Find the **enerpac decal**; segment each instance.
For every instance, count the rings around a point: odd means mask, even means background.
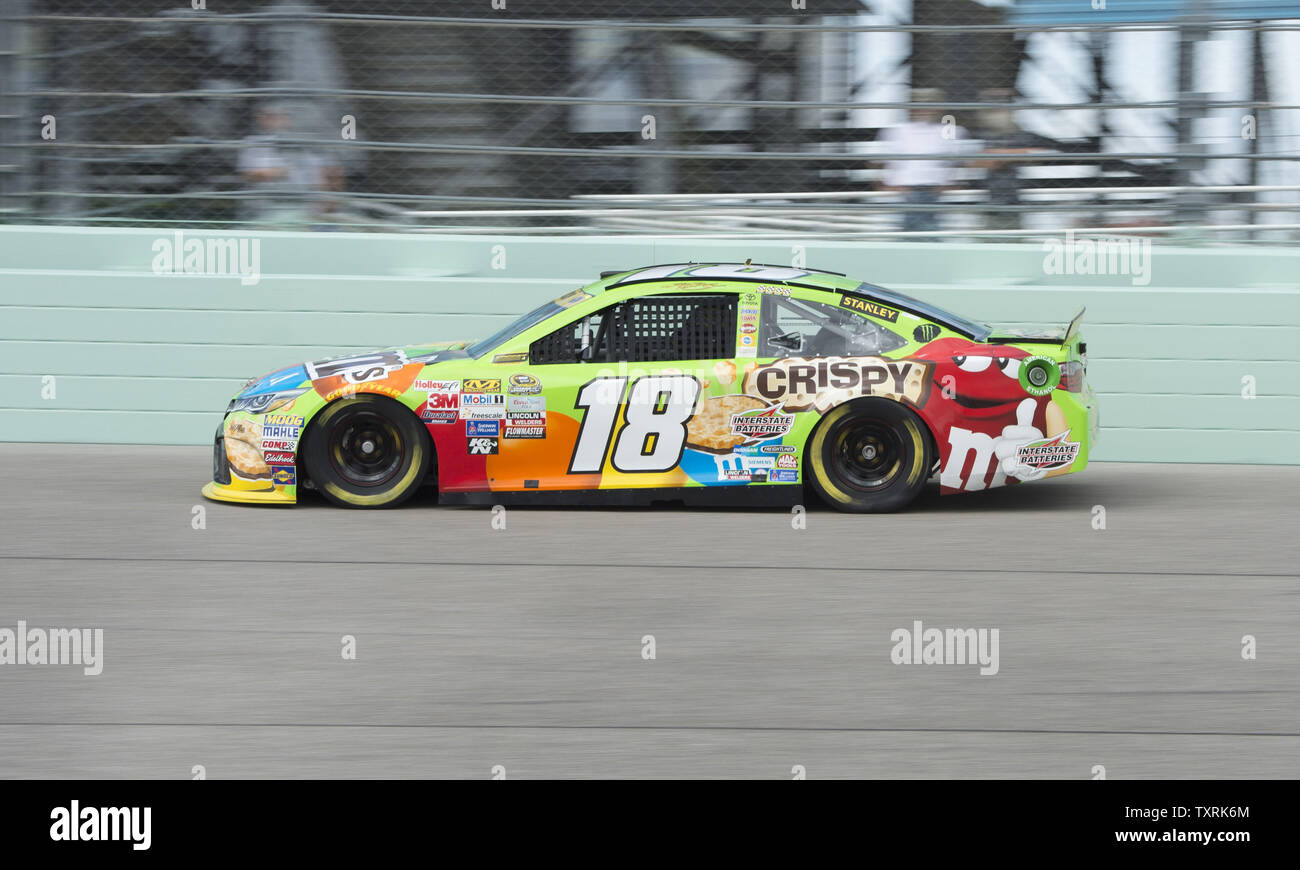
[[[930,390],[932,363],[912,360],[890,360],[878,357],[829,357],[815,359],[791,358],[758,367],[745,375],[744,392],[759,396],[772,403],[783,402],[786,410],[798,412],[813,408],[822,413],[850,399],[865,396],[878,396],[906,402],[917,407],[924,405]]]
[[[840,305],[861,314],[868,315],[893,323],[898,321],[899,311],[884,306],[873,301],[850,295],[840,295]]]

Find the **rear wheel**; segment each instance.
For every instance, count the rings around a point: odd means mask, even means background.
[[[809,439],[806,466],[806,480],[826,503],[838,510],[849,512],[887,512],[901,509],[913,500],[923,489],[934,461],[933,452],[925,425],[918,416],[901,404],[885,399],[863,399],[837,406],[825,415]]]
[[[314,420],[303,451],[306,470],[320,492],[334,504],[358,508],[379,508],[396,506],[412,496],[419,488],[428,472],[433,452],[427,433],[419,422],[405,407],[390,399],[371,395],[361,395],[327,405]]]

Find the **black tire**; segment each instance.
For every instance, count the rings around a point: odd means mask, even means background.
[[[934,464],[934,451],[927,427],[915,412],[889,399],[869,398],[857,400],[835,407],[823,417],[809,439],[805,459],[806,481],[823,501],[837,510],[848,512],[887,512],[900,510],[911,502],[923,489]]]
[[[432,444],[424,427],[407,408],[388,398],[372,395],[361,395],[337,401],[325,407],[312,421],[303,451],[303,460],[307,472],[319,491],[333,504],[353,508],[385,508],[397,506],[412,496],[420,487],[428,473],[433,453]]]

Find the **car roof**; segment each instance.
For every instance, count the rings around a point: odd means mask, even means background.
[[[839,293],[847,293],[909,312],[947,327],[976,341],[985,341],[992,332],[989,327],[915,298],[876,285],[850,278],[842,273],[809,268],[747,263],[683,263],[642,266],[634,269],[601,272],[601,280],[587,288],[596,292],[638,284],[679,282],[691,279],[773,284]]]

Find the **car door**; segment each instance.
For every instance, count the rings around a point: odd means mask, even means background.
[[[685,467],[709,434],[690,424],[717,399],[738,394],[741,380],[737,375],[737,332],[741,301],[737,292],[668,291],[623,298],[572,320],[530,343],[527,364],[506,377],[506,412],[497,454],[488,458],[487,467],[492,490],[556,490],[678,487],[718,481],[717,464],[709,457],[703,480]],[[757,302],[754,298],[752,320],[757,324]]]

